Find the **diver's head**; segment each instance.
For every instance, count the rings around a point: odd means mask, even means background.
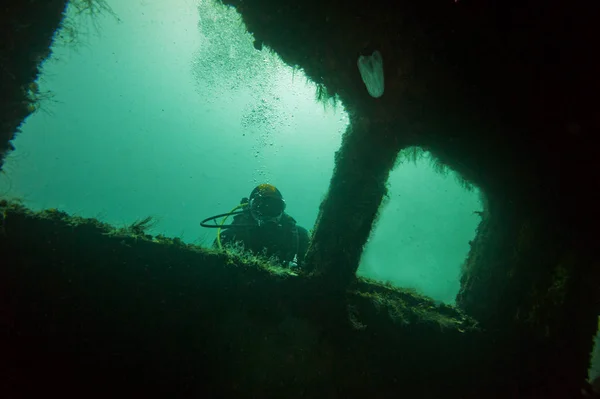
[[[271,222],[278,222],[282,216],[286,205],[281,193],[275,186],[268,184],[261,184],[253,189],[250,195],[248,205],[251,215],[257,222],[260,225]]]

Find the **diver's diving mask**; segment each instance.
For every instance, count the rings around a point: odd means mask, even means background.
[[[278,198],[273,196],[263,196],[259,195],[249,201],[249,207],[252,217],[258,222],[259,226],[266,223],[273,222],[277,222],[280,220],[285,208],[285,202],[282,198]]]

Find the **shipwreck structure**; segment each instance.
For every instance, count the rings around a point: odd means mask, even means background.
[[[598,34],[592,4],[525,1],[517,4],[447,0],[408,1],[224,0],[240,12],[257,45],[273,48],[288,65],[299,67],[320,86],[323,96],[337,96],[348,110],[350,120],[307,255],[311,273],[298,276],[254,260],[201,249],[168,238],[147,236],[141,228],[118,230],[94,220],[75,218],[53,209],[36,214],[15,203],[0,201],[0,323],[3,371],[1,378],[10,398],[52,393],[64,397],[146,395],[229,397],[266,397],[557,398],[578,397],[585,383],[600,306],[600,270],[597,239],[598,162],[591,138],[599,136],[600,122],[595,96],[600,90],[599,66],[591,47]],[[385,183],[400,149],[419,145],[485,193],[485,210],[465,264],[456,308],[354,276],[361,253],[386,192]],[[0,14],[0,161],[23,120],[35,109],[35,80],[62,19],[67,0],[7,0]],[[367,85],[356,63],[376,53],[383,62],[383,89]]]

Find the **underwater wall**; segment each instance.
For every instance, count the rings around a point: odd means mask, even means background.
[[[482,220],[465,264],[458,304],[487,328],[504,333],[512,346],[520,341],[521,358],[532,356],[531,362],[517,362],[516,369],[537,368],[541,375],[552,373],[566,385],[585,379],[598,311],[598,270],[592,235],[598,213],[586,184],[598,179],[598,169],[589,145],[599,126],[589,100],[598,84],[592,77],[591,65],[597,65],[586,49],[586,39],[592,30],[587,7],[581,3],[566,7],[554,4],[494,8],[490,5],[443,1],[372,3],[367,9],[359,2],[308,2],[285,4],[267,0],[227,1],[239,10],[255,39],[276,50],[289,65],[301,65],[307,75],[325,86],[329,95],[337,95],[350,114],[351,126],[342,144],[328,196],[322,206],[310,254],[318,274],[330,275],[333,282],[352,277],[361,250],[386,191],[385,182],[397,151],[410,145],[420,145],[481,190],[486,199]],[[370,95],[356,65],[361,56],[371,55],[376,49],[382,56],[386,87],[379,99]],[[353,210],[343,209],[346,215],[361,215],[350,228],[332,223],[348,193],[360,199]],[[546,54],[557,54],[558,63],[547,63]],[[341,267],[336,267],[341,252]]]
[[[119,395],[166,395],[180,397],[203,395],[226,397],[360,397],[376,392],[384,396],[395,396],[399,390],[409,395],[434,398],[480,392],[498,377],[482,366],[481,353],[492,343],[477,329],[475,321],[450,306],[440,305],[425,297],[361,279],[347,293],[332,292],[318,280],[307,278],[249,256],[208,250],[165,237],[145,235],[142,224],[119,230],[95,220],[72,217],[53,208],[36,214],[17,204],[0,203],[3,216],[3,227],[0,251],[12,257],[0,270],[2,322],[8,333],[4,362],[8,370],[6,386],[12,397],[27,397],[45,392],[67,397]],[[427,383],[432,374],[440,375],[435,384]]]
[[[10,143],[24,119],[36,110],[36,105],[39,101],[40,94],[35,83],[38,76],[40,64],[44,61],[49,54],[53,37],[60,24],[67,0],[34,1],[25,2],[14,0],[5,1],[0,18],[0,23],[2,27],[2,43],[0,53],[0,85],[2,92],[2,99],[0,105],[0,171],[5,156],[12,148]]]

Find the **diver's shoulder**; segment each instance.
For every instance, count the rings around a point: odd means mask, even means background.
[[[290,215],[286,213],[284,213],[282,217],[282,224],[287,224],[297,228],[297,231],[302,235],[307,235],[308,237],[308,230],[305,228],[297,224],[297,221]]]
[[[281,222],[281,224],[287,224],[296,225],[297,223],[295,219],[290,215],[284,212],[282,215]]]
[[[299,236],[304,237],[307,239],[309,238],[309,233],[307,229],[301,226],[297,225],[297,229]]]

